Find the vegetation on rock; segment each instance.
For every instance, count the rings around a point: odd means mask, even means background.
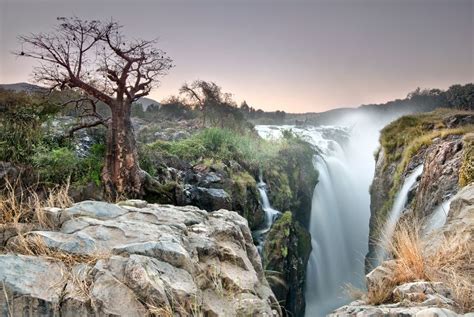
[[[277,298],[292,315],[299,316],[304,314],[304,291],[306,267],[311,251],[311,238],[309,234],[298,221],[294,219],[291,212],[287,211],[274,223],[267,237],[263,250],[263,264],[268,273],[267,278]]]
[[[454,135],[463,135],[474,132],[474,120],[471,112],[463,111],[456,111],[445,109],[441,109],[434,112],[404,116],[385,127],[381,132],[380,142],[385,155],[382,169],[386,169],[390,166],[394,166],[394,173],[391,178],[392,184],[389,193],[388,198],[385,202],[382,209],[378,213],[378,223],[383,223],[386,216],[393,204],[394,198],[400,187],[402,178],[411,160],[421,149],[429,147],[437,139],[444,139],[449,136]],[[465,177],[469,177],[468,167],[470,163],[466,163],[466,175]],[[464,123],[462,118],[466,118]]]

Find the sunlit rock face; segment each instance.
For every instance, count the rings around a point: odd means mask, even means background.
[[[26,242],[41,240],[41,246],[58,254],[72,255],[77,260],[70,263],[54,257],[29,256],[12,253],[0,255],[0,287],[6,296],[0,296],[0,306],[3,312],[9,311],[14,316],[26,314],[37,316],[115,315],[120,316],[145,316],[151,314],[159,316],[189,316],[194,314],[212,316],[281,316],[280,308],[265,278],[260,259],[246,220],[235,212],[222,210],[209,213],[195,207],[178,207],[166,205],[148,204],[144,201],[132,200],[117,205],[90,201],[81,202],[68,209],[48,208],[45,212],[46,216],[57,230],[33,231],[25,235]],[[20,252],[25,242],[19,235],[8,238],[5,246],[10,250]]]

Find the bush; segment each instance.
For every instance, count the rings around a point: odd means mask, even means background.
[[[43,132],[41,126],[51,115],[55,114],[58,110],[56,106],[44,100],[39,96],[22,92],[16,92],[0,90],[0,161],[9,161],[15,163],[30,163],[30,157],[34,154],[36,146],[40,143],[43,136]]]
[[[142,150],[142,155],[155,151],[167,153],[188,161],[195,162],[205,158],[219,160],[234,160],[244,165],[251,165],[258,168],[259,165],[270,158],[277,156],[278,151],[286,142],[286,140],[274,141],[267,141],[260,138],[253,132],[249,132],[241,134],[229,129],[213,128],[208,128],[188,139],[170,142],[158,141],[145,146]],[[144,160],[145,164],[149,163]]]
[[[78,179],[73,181],[84,183],[93,182],[99,186],[101,182],[101,175],[104,164],[104,160],[106,151],[105,145],[97,143],[92,146],[88,155],[81,160],[79,166],[78,175]]]
[[[72,148],[66,147],[52,148],[40,147],[32,158],[33,165],[37,171],[40,182],[60,184],[70,180],[71,183],[87,183],[92,181],[99,185],[101,177],[101,172],[103,165],[103,160],[105,152],[105,146],[102,144],[94,144],[87,156],[83,158],[79,158]]]
[[[65,147],[52,149],[43,148],[39,148],[32,158],[33,165],[37,171],[40,180],[46,182],[57,183],[61,183],[70,178],[72,179],[77,177],[77,175],[80,163],[80,159],[76,155],[73,150]]]

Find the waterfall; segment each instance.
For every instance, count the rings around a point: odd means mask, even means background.
[[[255,126],[261,137],[269,139],[282,137],[282,131],[288,129],[303,137],[319,150],[314,160],[314,165],[319,174],[319,180],[314,190],[309,228],[312,239],[312,250],[307,269],[305,297],[306,301],[306,317],[324,316],[340,306],[351,301],[344,289],[349,284],[359,288],[365,288],[364,262],[368,247],[370,208],[370,200],[369,187],[373,180],[375,165],[373,154],[378,146],[379,131],[386,124],[403,113],[399,113],[388,116],[354,115],[339,117],[338,126]]]
[[[398,221],[402,213],[406,206],[408,199],[408,195],[410,191],[416,183],[418,178],[423,172],[423,165],[419,165],[406,177],[401,187],[396,196],[392,207],[382,233],[380,245],[377,248],[376,254],[377,258],[377,263],[381,263],[382,261],[386,259],[389,245]]]
[[[267,193],[267,187],[263,180],[262,174],[260,174],[258,183],[257,188],[259,192],[260,198],[260,202],[263,210],[265,214],[265,218],[264,225],[261,229],[255,230],[252,234],[254,239],[257,243],[257,248],[260,254],[262,254],[265,239],[268,232],[280,213],[280,212],[272,208]]]
[[[356,124],[352,123],[342,126],[295,127],[291,126],[256,126],[257,130],[263,138],[279,138],[282,130],[291,129],[316,147],[319,153],[314,160],[315,167],[319,174],[319,180],[314,190],[309,228],[312,238],[312,251],[308,264],[305,296],[306,300],[306,317],[323,316],[351,300],[345,296],[344,287],[348,284],[364,288],[364,258],[367,250],[370,210],[369,186],[372,180],[374,169],[373,153],[378,145],[378,128],[372,128],[372,122]]]

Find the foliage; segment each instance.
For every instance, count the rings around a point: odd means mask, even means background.
[[[54,183],[62,183],[64,180],[76,175],[79,167],[79,159],[76,155],[73,150],[65,147],[53,149],[42,148],[38,148],[32,159],[33,166],[35,167],[39,175],[39,177],[42,181]]]
[[[378,214],[379,219],[378,223],[382,223],[392,206],[395,196],[398,191],[401,184],[402,176],[412,158],[423,148],[432,144],[434,139],[439,138],[445,138],[450,135],[463,135],[474,131],[474,125],[465,125],[452,128],[448,128],[446,123],[449,118],[458,115],[467,114],[467,112],[444,109],[440,109],[434,112],[404,116],[385,127],[381,132],[380,142],[385,154],[384,168],[395,164],[395,172],[393,176],[393,183],[389,193],[389,197]],[[470,178],[469,169],[469,160],[464,159],[465,163],[461,169],[460,174],[460,183]]]
[[[464,148],[463,161],[459,173],[459,185],[462,187],[466,186],[474,181],[474,133],[466,134],[463,140]]]
[[[470,83],[463,86],[458,84],[450,87],[445,93],[448,104],[452,106],[453,108],[458,109],[470,110],[474,110],[474,83]]]
[[[83,158],[78,157],[74,150],[69,147],[61,147],[52,149],[45,147],[38,148],[36,153],[32,156],[32,162],[38,174],[40,181],[49,183],[58,184],[65,183],[69,178],[72,183],[86,183],[91,181],[100,184],[101,172],[103,165],[103,161],[105,150],[105,146],[101,144],[94,144],[90,150],[89,154]]]
[[[185,83],[180,90],[180,94],[186,98],[185,100],[191,108],[199,111],[202,116],[203,126],[209,125],[213,127],[228,128],[238,131],[246,130],[251,126],[245,119],[243,112],[238,108],[236,104],[232,99],[232,95],[229,93],[223,93],[221,87],[215,83],[201,80],[197,80],[189,84]]]
[[[35,147],[41,142],[43,135],[42,124],[59,110],[56,105],[36,94],[29,94],[25,92],[17,92],[0,90],[0,161],[8,161],[16,163],[28,163],[35,150]]]
[[[141,103],[133,103],[131,106],[131,116],[134,117],[142,118],[142,119],[146,117],[146,116],[145,112]]]
[[[277,154],[262,162],[263,177],[269,188],[269,196],[274,207],[280,210],[293,210],[297,219],[303,224],[307,224],[309,220],[309,214],[311,207],[311,202],[313,191],[318,179],[318,175],[313,165],[313,158],[315,154],[314,148],[307,142],[289,130],[285,130],[283,134],[282,146],[279,146]]]
[[[146,113],[146,117],[150,120],[165,119],[170,120],[175,119],[180,120],[182,119],[187,120],[195,118],[198,114],[197,115],[197,111],[193,110],[191,105],[187,104],[185,100],[175,96],[172,96],[165,100],[159,105],[151,105],[147,108]]]
[[[398,111],[404,112],[405,111],[415,112],[432,111],[438,108],[448,108],[460,110],[474,110],[474,84],[470,83],[465,85],[454,85],[445,91],[438,89],[426,89],[416,88],[413,92],[409,93],[405,99],[399,99],[382,104],[361,105],[361,109],[368,109],[379,112]]]
[[[187,139],[176,141],[167,142],[163,141],[158,141],[145,146],[145,150],[141,153],[157,151],[167,153],[191,162],[196,162],[204,158],[220,160],[234,160],[246,166],[252,166],[257,168],[263,162],[271,157],[275,157],[281,147],[285,146],[286,141],[267,141],[260,138],[254,133],[250,132],[240,134],[229,129],[213,128],[208,128],[198,133]]]

